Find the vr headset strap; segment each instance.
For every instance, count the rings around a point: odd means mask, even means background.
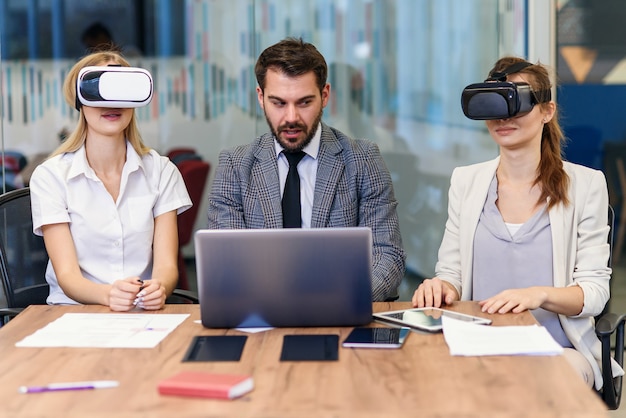
[[[489,76],[485,81],[497,81],[504,82],[509,74],[514,74],[534,64],[526,61],[522,61],[505,68],[505,69],[500,72],[492,72]],[[532,93],[536,103],[540,103],[549,102],[551,99],[551,90],[543,90],[541,91],[532,91]]]
[[[534,64],[524,61],[523,62],[519,62],[510,66],[506,68],[500,72],[494,72],[490,74],[486,81],[506,81],[506,79],[509,74],[513,74],[518,72]]]

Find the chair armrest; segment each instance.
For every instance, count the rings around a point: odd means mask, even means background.
[[[33,304],[46,304],[47,297],[49,296],[50,291],[48,283],[41,283],[34,285],[23,287],[15,291],[13,298],[13,306],[22,307],[26,307]]]
[[[166,303],[185,303],[198,304],[199,302],[197,293],[187,290],[180,289],[176,288],[178,289],[174,289],[173,293],[167,298]]]
[[[614,410],[618,408],[621,400],[622,386],[622,376],[613,379],[611,360],[611,335],[615,334],[615,340],[614,359],[619,365],[623,367],[624,344],[624,329],[626,318],[625,314],[606,313],[596,322],[596,333],[601,341],[603,387],[601,395],[608,408]]]
[[[23,308],[0,308],[0,326],[5,325],[12,318],[16,316],[23,311]]]
[[[626,314],[619,315],[614,313],[607,313],[601,317],[598,321],[596,325],[596,334],[601,338],[604,336],[609,336],[613,334],[621,324],[622,328],[626,319]]]

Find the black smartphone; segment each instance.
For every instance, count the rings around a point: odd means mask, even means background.
[[[351,348],[401,348],[405,341],[409,333],[410,329],[406,327],[400,328],[395,328],[379,327],[375,328],[361,327],[355,327],[343,342],[341,346]]]

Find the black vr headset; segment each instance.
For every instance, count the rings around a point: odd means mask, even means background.
[[[132,108],[144,106],[150,103],[153,93],[153,80],[150,73],[145,69],[133,67],[111,66],[89,66],[80,70],[77,80],[75,106],[78,111],[82,105],[93,107],[120,108]]]
[[[506,81],[507,75],[516,73],[533,64],[526,62],[520,62],[507,67],[501,72],[492,73],[484,82],[469,85],[463,90],[461,100],[462,108],[466,117],[475,120],[485,120],[506,119],[524,115],[530,112],[536,104],[548,102],[552,99],[550,89],[534,92],[528,83],[515,83]]]

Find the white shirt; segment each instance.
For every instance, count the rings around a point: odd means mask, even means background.
[[[310,228],[311,224],[313,203],[318,163],[317,159],[320,146],[321,136],[321,123],[320,123],[311,141],[303,150],[306,154],[304,158],[298,163],[297,168],[300,178],[301,206],[301,210],[302,228]],[[281,196],[282,196],[289,168],[289,163],[286,157],[282,151],[284,150],[276,140],[274,141],[277,157],[278,171],[280,183]]]
[[[127,153],[122,175],[117,203],[113,199],[88,163],[84,146],[75,152],[58,155],[46,161],[35,169],[30,182],[33,223],[33,233],[42,235],[42,225],[68,222],[83,277],[97,283],[110,284],[117,280],[133,276],[150,280],[152,269],[152,246],[154,230],[154,217],[176,209],[178,214],[191,207],[191,201],[181,175],[174,164],[154,151],[142,157],[137,154],[132,146],[127,141]],[[50,261],[46,273],[46,279],[50,286],[49,304],[74,304],[78,303],[66,296],[60,287]]]

